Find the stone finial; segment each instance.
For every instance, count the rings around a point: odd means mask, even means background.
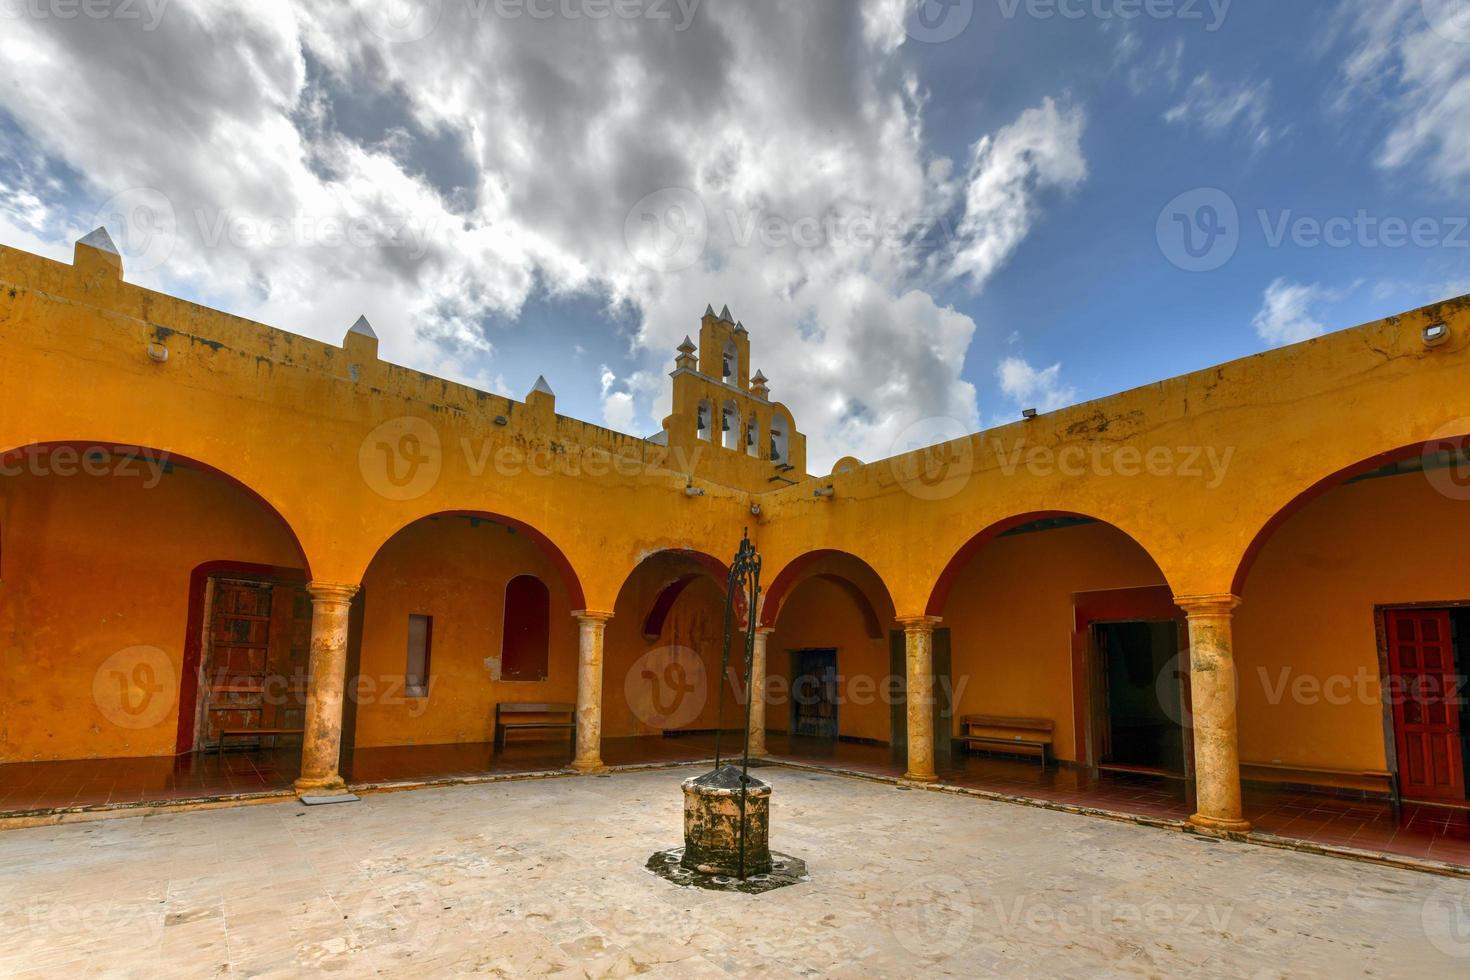
[[[758,397],[764,398],[768,397],[769,393],[768,379],[764,376],[763,371],[757,370],[755,374],[750,378],[751,392]]]
[[[676,370],[686,369],[695,370],[697,365],[696,346],[687,335],[677,349],[676,362]]]
[[[74,246],[73,266],[84,279],[122,279],[122,256],[105,227],[98,227],[77,241]]]
[[[538,375],[537,379],[531,390],[534,393],[538,393],[554,397],[554,393],[543,375]]]
[[[728,306],[729,305],[724,305],[719,315],[720,320],[727,322],[733,322],[733,318]]]
[[[105,227],[100,226],[78,240],[76,244],[83,245],[111,254],[120,256],[120,252],[111,238]]]
[[[748,333],[742,322],[737,321],[735,327],[737,333],[745,334]]]
[[[360,315],[349,330],[349,334],[354,334],[366,337],[374,340],[378,339],[376,334],[365,315]]]

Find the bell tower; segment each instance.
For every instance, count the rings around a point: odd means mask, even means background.
[[[686,468],[708,478],[754,490],[770,489],[773,481],[793,482],[805,477],[805,437],[796,431],[789,410],[781,403],[770,401],[770,383],[762,371],[752,370],[750,336],[744,324],[734,319],[726,305],[718,314],[708,305],[700,321],[698,346],[687,336],[677,349],[673,378],[673,414],[664,420],[664,430],[657,439],[687,461]]]

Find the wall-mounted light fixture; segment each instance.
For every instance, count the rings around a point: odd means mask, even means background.
[[[1422,334],[1422,338],[1426,347],[1436,347],[1446,342],[1450,335],[1447,325],[1441,321],[1424,327]]]
[[[829,486],[827,487],[818,488],[813,490],[813,496],[819,498],[829,498],[834,495],[834,491],[833,487]]]
[[[1031,420],[1038,417],[1038,411],[1034,408],[1027,408],[1022,411],[1022,417],[1027,420]]]
[[[753,516],[759,516],[762,512],[761,508],[759,504],[752,503],[750,506],[750,514]]]
[[[701,488],[695,487],[691,485],[686,487],[684,491],[686,496],[693,497],[703,496],[706,492]]]
[[[147,354],[150,359],[158,363],[163,363],[167,361],[169,357],[169,349],[163,344],[156,341],[152,341],[147,344],[146,349]]]

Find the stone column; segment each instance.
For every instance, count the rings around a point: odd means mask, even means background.
[[[350,603],[360,586],[312,582],[307,587],[313,603],[310,648],[309,676],[300,777],[294,784],[299,795],[342,793],[347,789],[339,771],[349,627]]]
[[[934,701],[934,687],[932,647],[934,627],[941,621],[938,616],[901,617],[898,621],[904,628],[906,645],[907,769],[904,778],[911,781],[928,782],[935,780],[933,715]]]
[[[752,664],[751,689],[748,695],[751,699],[749,753],[751,757],[764,757],[769,754],[766,745],[766,692],[767,670],[767,642],[774,629],[770,627],[758,627],[755,634]]]
[[[605,767],[600,757],[604,638],[606,623],[614,615],[610,612],[581,610],[573,613],[579,624],[579,665],[577,699],[576,755],[572,763],[573,768],[585,773],[600,770]]]
[[[1190,650],[1190,675],[1197,811],[1189,819],[1194,825],[1216,831],[1243,832],[1250,829],[1242,811],[1236,711],[1237,682],[1232,643],[1232,616],[1239,599],[1229,594],[1176,597],[1176,602],[1188,615]]]

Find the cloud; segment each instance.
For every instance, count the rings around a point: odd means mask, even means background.
[[[603,422],[609,427],[618,431],[631,432],[635,427],[636,411],[632,394],[627,391],[614,390],[617,378],[614,372],[606,365],[600,365],[600,378]]]
[[[1256,333],[1270,346],[1280,346],[1305,340],[1324,334],[1327,327],[1314,315],[1312,307],[1333,297],[1331,292],[1316,284],[1305,285],[1290,282],[1283,278],[1277,278],[1266,288],[1262,307],[1252,320]]]
[[[1237,129],[1245,134],[1254,148],[1262,149],[1282,134],[1266,124],[1272,88],[1269,81],[1252,84],[1244,82],[1233,86],[1218,83],[1207,71],[1195,77],[1187,88],[1180,102],[1165,112],[1163,117],[1168,123],[1195,125],[1213,137],[1221,137]]]
[[[496,4],[446,3],[425,37],[394,41],[404,25],[380,21],[378,3],[258,4],[174,0],[153,32],[121,19],[10,20],[0,58],[0,125],[7,115],[51,180],[21,184],[0,171],[0,235],[60,256],[97,221],[152,216],[123,232],[127,278],[335,343],[361,312],[379,330],[384,358],[480,385],[520,390],[577,341],[593,354],[555,366],[586,381],[585,403],[616,428],[651,433],[666,412],[672,350],[708,304],[731,306],[749,327],[757,360],[808,436],[814,472],[847,452],[877,459],[913,420],[941,415],[978,425],[975,389],[960,376],[976,325],[938,296],[954,280],[980,290],[1041,218],[1045,190],[1073,188],[1085,178],[1082,110],[1047,100],[976,143],[963,177],[926,139],[923,89],[905,61],[902,0],[820,4],[781,2],[753,17],[743,4],[699,4],[685,31],[674,20],[498,17]],[[583,297],[630,325],[617,339],[629,363],[603,382],[615,352],[585,336],[545,342],[544,365],[510,371],[505,351],[524,310],[540,298]],[[637,203],[666,189],[682,189],[700,204],[707,241],[686,267],[644,265],[625,237]]]
[[[1037,198],[1043,189],[1074,189],[1088,174],[1080,142],[1086,116],[1079,108],[1061,108],[1049,97],[1038,107],[1024,111],[1016,121],[974,144],[965,193],[964,214],[958,228],[960,244],[951,267],[951,275],[968,277],[973,286],[981,286],[1002,265],[1029,232],[1039,212]]]
[[[1470,22],[1455,17],[1462,8],[1457,0],[1351,0],[1342,10],[1342,28],[1350,46],[1341,69],[1343,83],[1334,108],[1357,123],[1367,114],[1376,114],[1388,124],[1375,163],[1386,170],[1412,170],[1451,191],[1463,190],[1470,179]]]
[[[1002,392],[1012,400],[1018,408],[1035,408],[1044,412],[1052,411],[1075,403],[1077,396],[1076,388],[1060,383],[1061,366],[1060,362],[1041,369],[1036,368],[1022,357],[1010,356],[1001,360],[996,371]]]

